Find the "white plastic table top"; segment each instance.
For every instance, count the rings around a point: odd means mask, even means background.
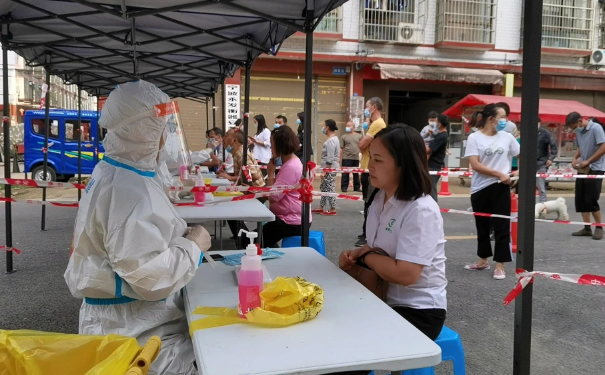
[[[311,248],[287,248],[279,250],[287,253],[284,257],[263,262],[273,278],[280,276],[300,276],[323,287],[325,300],[323,310],[315,319],[285,328],[266,328],[243,324],[238,324],[196,331],[193,337],[193,343],[200,375],[229,375],[252,374],[258,375],[299,374],[312,375],[354,370],[384,370],[395,371],[436,366],[441,360],[441,351],[439,347],[379,299],[328,260]],[[236,307],[238,294],[233,268],[220,263],[214,269],[205,262],[185,289],[185,306],[188,322],[203,317],[191,314],[197,306]],[[223,256],[234,252],[219,251]]]
[[[275,220],[274,214],[264,205],[256,199],[249,199],[251,200],[234,201],[217,204],[211,204],[199,207],[191,206],[179,206],[175,207],[177,212],[181,218],[190,224],[198,224],[209,221],[232,220],[237,220],[253,222],[266,222]],[[214,201],[220,201],[222,197],[215,197]]]

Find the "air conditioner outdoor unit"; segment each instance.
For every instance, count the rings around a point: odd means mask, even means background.
[[[414,43],[417,38],[415,36],[416,31],[415,26],[414,24],[405,23],[401,21],[398,25],[398,37],[397,41],[401,43]]]
[[[605,66],[605,49],[596,49],[598,50],[593,50],[590,56],[590,62],[588,62],[592,65],[601,66]]]

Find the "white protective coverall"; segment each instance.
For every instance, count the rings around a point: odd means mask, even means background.
[[[167,128],[165,117],[141,117],[140,113],[152,110],[154,105],[169,102],[169,97],[152,84],[141,80],[118,86],[109,96],[102,110],[100,125],[109,130],[104,140],[105,157],[95,168],[82,198],[75,225],[71,256],[64,277],[73,297],[85,299],[80,309],[79,333],[93,335],[118,334],[137,338],[142,346],[153,334],[162,338],[162,347],[159,356],[152,364],[150,374],[196,374],[194,353],[183,308],[182,288],[191,280],[202,260],[200,245],[183,237],[187,224],[180,218],[164,192],[155,174],[160,139]]]

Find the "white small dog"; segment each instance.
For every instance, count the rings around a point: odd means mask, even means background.
[[[569,221],[569,216],[567,210],[566,202],[564,198],[560,197],[555,200],[542,203],[537,203],[535,206],[535,219],[546,219],[547,214],[555,212],[557,213],[557,220]]]

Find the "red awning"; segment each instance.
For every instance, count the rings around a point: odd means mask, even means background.
[[[540,99],[539,110],[539,115],[543,123],[557,123],[564,124],[566,116],[571,112],[577,112],[584,117],[597,117],[601,122],[605,121],[605,113],[577,101],[569,100]],[[443,113],[449,117],[459,119],[468,109],[478,106],[484,106],[491,103],[504,102],[510,106],[510,113],[509,120],[515,122],[521,121],[521,97],[508,97],[488,95],[478,95],[472,94],[466,96]]]

